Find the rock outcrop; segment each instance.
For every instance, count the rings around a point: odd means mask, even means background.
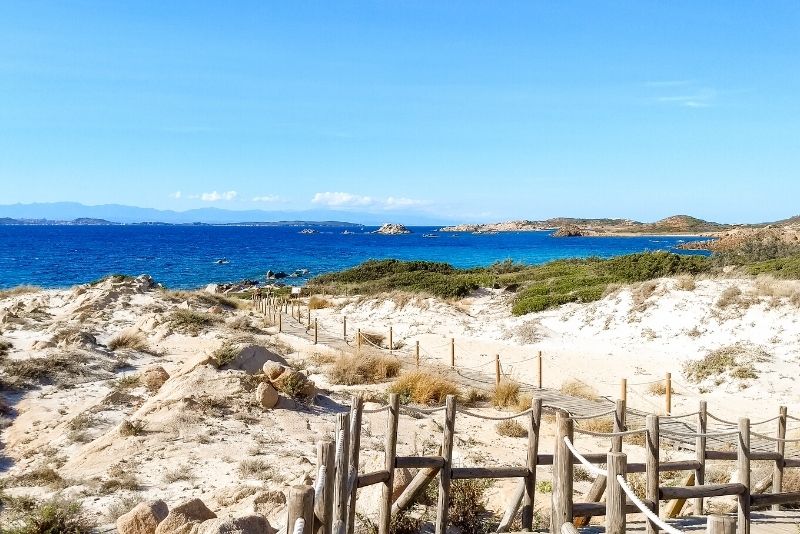
[[[197,534],[273,534],[278,531],[271,527],[266,518],[258,514],[252,514],[235,518],[219,518],[206,521],[201,524],[197,530]]]
[[[170,377],[166,370],[160,366],[153,366],[144,370],[141,375],[140,381],[149,391],[153,392],[158,391],[161,387]]]
[[[263,382],[258,385],[256,392],[256,400],[264,409],[273,409],[278,403],[280,397],[277,391],[270,383]]]
[[[116,526],[119,534],[155,534],[156,528],[167,516],[169,512],[167,504],[161,500],[153,500],[155,501],[142,502],[125,514],[121,515],[116,522]]]
[[[553,237],[578,237],[586,235],[584,231],[580,227],[573,225],[570,225],[561,227],[552,234]]]
[[[200,499],[194,498],[170,510],[166,517],[157,526],[154,534],[194,534],[201,523],[217,517]]]
[[[387,235],[395,235],[410,234],[411,232],[408,228],[403,225],[394,223],[388,223],[383,225],[377,230],[373,233]]]

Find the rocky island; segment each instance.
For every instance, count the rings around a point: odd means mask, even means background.
[[[408,234],[412,233],[408,228],[401,224],[391,223],[386,223],[373,233],[387,235],[397,235]]]

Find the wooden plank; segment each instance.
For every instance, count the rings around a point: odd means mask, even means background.
[[[363,399],[359,396],[354,396],[351,403],[350,422],[350,434],[351,444],[348,469],[348,496],[346,526],[345,524],[347,534],[353,534],[355,529],[355,523],[356,503],[358,484],[357,485],[360,456],[360,445],[363,405]]]
[[[452,455],[456,414],[456,401],[455,396],[449,395],[446,399],[445,424],[443,429],[442,456],[445,461],[444,465],[440,473],[439,482],[439,492],[437,506],[437,515],[435,523],[435,534],[446,534],[448,518],[449,496],[451,481]]]
[[[668,518],[674,518],[680,515],[683,508],[686,502],[686,498],[678,498],[672,500],[665,505],[665,516]],[[684,480],[683,485],[685,487],[690,487],[694,485],[694,473],[690,473]]]
[[[746,488],[743,484],[737,483],[731,483],[727,484],[720,484],[697,486],[665,486],[660,489],[659,494],[659,498],[663,500],[678,499],[684,499],[699,497],[714,497],[732,495],[741,495],[746,492]],[[667,516],[671,518],[676,516]]]
[[[585,495],[583,501],[589,503],[600,502],[606,489],[607,480],[606,476],[598,475],[595,479],[592,485]],[[583,527],[589,524],[591,516],[579,516],[574,518],[573,522],[576,527]],[[578,505],[578,503],[574,503],[573,508]]]
[[[378,529],[380,534],[390,534],[391,512],[393,485],[396,457],[397,436],[399,417],[399,396],[396,392],[389,395],[389,405],[385,447],[385,469],[388,474],[387,479],[383,482]]]
[[[389,475],[388,471],[384,470],[380,470],[358,476],[357,483],[358,488],[365,487],[381,483],[383,483],[388,480]]]
[[[444,458],[437,456],[432,457],[416,456],[406,456],[404,457],[397,457],[395,461],[395,468],[398,469],[406,468],[410,469],[415,468],[433,468],[440,469],[444,464]]]
[[[526,462],[527,472],[524,482],[524,491],[522,507],[522,523],[523,531],[531,531],[533,526],[534,508],[534,503],[536,487],[536,475],[540,428],[541,428],[541,416],[542,402],[540,398],[536,397],[531,401],[531,413],[528,419],[528,445],[526,453]]]
[[[451,475],[452,479],[492,479],[507,478],[526,477],[529,473],[528,468],[523,466],[519,467],[511,466],[509,467],[477,467],[455,468],[451,468]]]
[[[784,493],[773,493],[755,494],[751,495],[751,500],[752,506],[763,506],[796,503],[800,503],[800,492],[788,492]]]
[[[618,476],[626,477],[626,470],[627,458],[625,454],[620,452],[612,452],[608,454],[607,464],[608,466],[608,478],[610,482],[607,487],[606,510],[606,534],[625,534],[626,526],[626,514],[625,510],[626,500],[626,496],[622,488],[618,482]]]
[[[435,478],[439,472],[439,468],[431,467],[433,468],[423,468],[417,473],[410,483],[393,504],[391,512],[393,516],[410,506],[416,499]]]
[[[645,422],[647,432],[645,435],[646,469],[646,498],[652,503],[650,510],[657,515],[659,511],[658,494],[659,496],[659,476],[660,432],[659,419],[657,415],[648,415]],[[648,519],[646,526],[647,534],[658,534],[658,528],[655,523]]]
[[[553,480],[551,498],[551,534],[558,534],[563,524],[573,520],[573,501],[572,497],[573,489],[573,457],[566,445],[564,438],[573,441],[573,421],[566,412],[560,410],[557,414],[554,451]]]

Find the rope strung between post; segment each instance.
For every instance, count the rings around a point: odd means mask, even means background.
[[[631,430],[614,432],[607,433],[590,431],[588,430],[582,429],[576,426],[573,430],[578,433],[595,437],[618,437],[648,432],[646,428],[635,429]]]
[[[472,412],[462,408],[457,408],[457,412],[462,414],[481,419],[488,420],[499,421],[512,419],[526,415],[532,412],[530,408],[522,412],[517,413],[504,416],[496,416],[484,415]]]
[[[662,429],[660,432],[662,437],[680,437],[687,438],[710,437],[724,437],[736,435],[739,435],[739,430],[735,430],[724,432],[689,433],[680,432]]]
[[[293,534],[303,534],[303,532],[305,528],[305,521],[302,517],[298,517],[295,522],[293,529]]]
[[[708,417],[717,421],[725,424],[738,426],[738,422],[729,421],[718,417],[709,412],[707,415]],[[756,422],[750,422],[750,427],[755,426],[763,424],[772,422],[777,420],[782,416],[777,416],[764,420]]]
[[[446,405],[441,406],[432,408],[419,408],[413,407],[406,405],[401,405],[399,409],[406,411],[410,413],[415,414],[427,415],[442,411],[446,409]]]
[[[659,527],[670,534],[684,534],[683,532],[671,526],[666,523],[643,503],[628,484],[622,475],[617,475],[617,481],[628,497],[645,516]]]
[[[569,418],[575,421],[580,420],[585,420],[597,418],[602,417],[613,414],[617,411],[613,408],[604,412],[586,415],[581,416],[575,415],[570,413]]]
[[[586,467],[588,471],[596,476],[606,476],[607,472],[596,466],[590,462],[577,451],[566,435],[563,439],[565,444],[575,458],[577,458],[581,464],[582,464]]]
[[[326,480],[326,466],[322,465],[319,469],[316,483],[314,488],[315,494],[315,498],[319,498],[320,495],[323,490]]]
[[[751,435],[757,437],[770,441],[776,442],[791,443],[800,442],[800,438],[789,439],[785,438],[779,438],[765,435],[754,432],[751,431]]]
[[[633,386],[648,385],[656,383],[663,383],[665,379],[661,378],[660,379],[656,379],[651,381],[632,383],[634,382],[627,382],[628,387],[629,386]]]
[[[663,416],[659,416],[659,422],[666,420],[674,420],[683,418],[692,417],[697,415],[701,412],[697,411],[696,411],[695,412],[677,415]]]
[[[363,409],[362,412],[364,414],[373,414],[378,413],[389,410],[390,406],[388,404],[386,405],[372,409]]]

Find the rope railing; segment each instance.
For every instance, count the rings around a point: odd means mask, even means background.
[[[293,528],[292,534],[302,534],[305,529],[305,521],[302,517],[298,517],[295,522]]]
[[[800,438],[794,438],[790,439],[786,438],[779,438],[774,436],[770,436],[750,431],[750,435],[761,438],[770,441],[784,443],[795,443],[800,442]]]
[[[563,440],[565,444],[570,451],[577,460],[591,473],[596,476],[606,476],[607,472],[591,463],[583,456],[577,451],[567,436],[564,436]]]
[[[533,411],[530,408],[524,411],[517,413],[501,416],[497,416],[485,415],[472,412],[462,408],[457,408],[457,412],[462,414],[481,419],[487,420],[500,421],[514,419],[531,413]]]
[[[704,437],[709,438],[715,438],[739,435],[739,430],[735,430],[722,432],[713,432],[699,433],[681,432],[661,429],[660,433],[662,437],[700,438]]]
[[[364,409],[363,408],[362,413],[367,414],[373,414],[380,413],[386,411],[388,411],[390,407],[389,405],[385,405],[377,408],[369,409]]]
[[[647,432],[646,428],[635,429],[623,431],[611,432],[597,432],[588,430],[575,426],[574,431],[578,433],[595,437],[621,437],[625,436],[638,434]]]
[[[724,424],[738,426],[738,422],[729,421],[718,417],[714,415],[710,412],[707,412],[707,416],[712,419]],[[778,415],[771,418],[760,421],[754,422],[750,421],[750,426],[756,426],[772,422],[778,420],[782,416]]]
[[[446,410],[446,405],[430,408],[421,408],[413,407],[406,405],[400,405],[400,410],[408,412],[413,414],[428,415],[442,411]]]
[[[569,418],[575,421],[580,420],[585,420],[597,418],[607,416],[615,413],[617,409],[613,408],[612,409],[602,412],[586,415],[579,416],[572,413],[569,414]]]
[[[685,533],[671,526],[665,522],[655,513],[647,507],[628,484],[622,475],[617,475],[617,481],[624,492],[634,505],[652,522],[669,534],[683,534]]]
[[[319,496],[322,492],[326,482],[326,465],[320,465],[318,473],[316,483],[314,487],[315,495]]]
[[[691,417],[699,415],[701,413],[698,411],[697,411],[689,413],[676,415],[662,416],[659,417],[659,421],[668,420],[674,420]]]

